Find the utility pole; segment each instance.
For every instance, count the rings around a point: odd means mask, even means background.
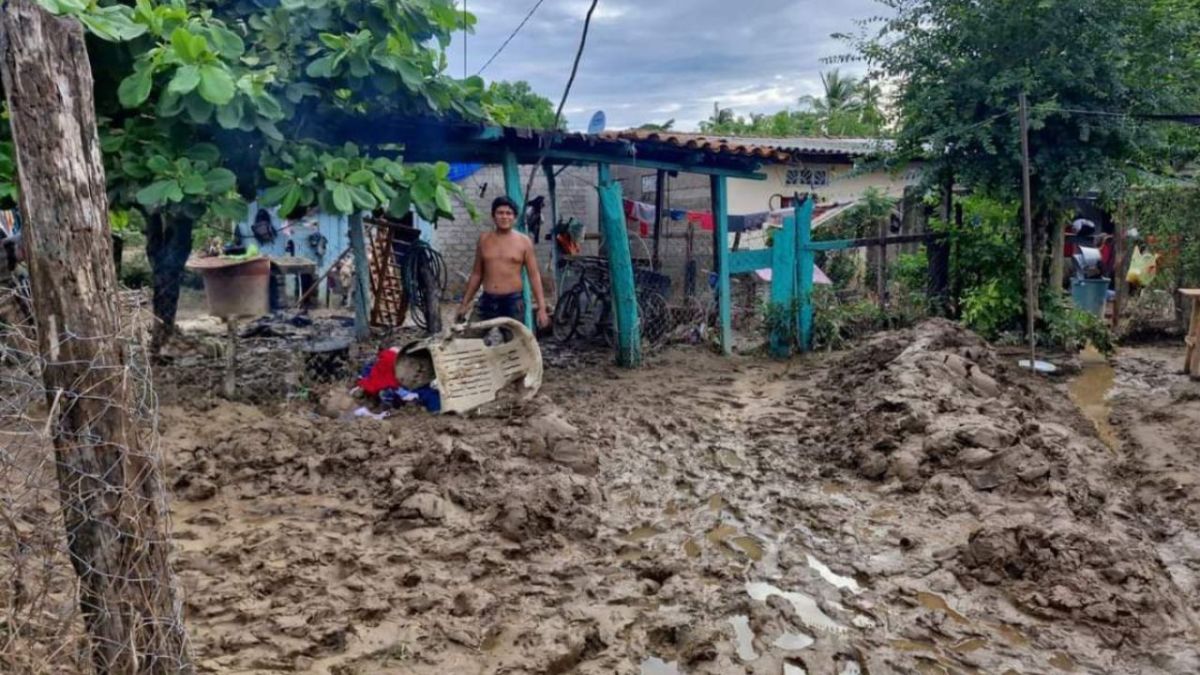
[[[1027,332],[1030,349],[1030,370],[1036,373],[1036,342],[1035,323],[1037,307],[1034,265],[1030,165],[1028,108],[1026,94],[1022,92],[1019,97],[1022,155],[1024,231],[1026,268],[1026,292]]]

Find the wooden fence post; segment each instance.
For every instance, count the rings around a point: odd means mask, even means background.
[[[102,161],[97,132],[93,95],[93,81],[82,30],[77,22],[53,17],[31,0],[9,0],[0,11],[0,68],[7,97],[21,189],[20,202],[44,382],[52,410],[48,425],[53,435],[61,503],[71,561],[80,580],[79,603],[91,641],[91,661],[97,673],[176,673],[192,671],[176,588],[168,565],[169,539],[158,464],[152,449],[143,448],[132,412],[135,406],[125,350],[119,338],[120,320]]]

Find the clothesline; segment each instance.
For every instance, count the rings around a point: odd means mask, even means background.
[[[627,220],[638,224],[642,236],[648,236],[656,218],[657,211],[655,205],[628,199],[623,200]],[[728,216],[728,225],[731,233],[762,229],[772,216],[772,212],[764,211],[758,213]],[[712,232],[715,226],[713,214],[708,211],[694,211],[678,209],[670,209],[667,213],[669,220],[677,222],[690,222],[696,224],[700,229]]]

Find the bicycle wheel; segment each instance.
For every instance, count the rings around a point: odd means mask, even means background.
[[[657,345],[662,343],[673,327],[671,322],[670,309],[665,299],[662,295],[656,292],[648,291],[639,296],[639,313],[642,338],[651,344]]]
[[[560,300],[556,307],[552,321],[552,334],[557,341],[566,342],[576,336],[580,318],[580,298],[584,289],[579,284],[571,288]]]

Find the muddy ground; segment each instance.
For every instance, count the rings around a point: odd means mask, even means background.
[[[1057,378],[1032,377],[973,335],[945,321],[878,336],[850,351],[774,363],[755,356],[719,357],[698,346],[667,350],[636,372],[613,368],[604,354],[569,352],[547,345],[545,387],[532,402],[496,404],[468,417],[440,417],[409,409],[383,421],[346,415],[362,403],[346,396],[350,375],[330,385],[311,382],[297,349],[310,338],[348,335],[345,318],[320,314],[312,325],[267,323],[242,327],[236,403],[221,398],[222,326],[190,321],[155,379],[186,619],[199,669],[219,673],[603,674],[1168,673],[1200,673],[1200,483],[1200,385],[1179,375],[1183,347],[1173,344],[1122,350],[1112,363],[1085,354],[1082,372]],[[0,664],[14,672],[68,672],[85,657],[75,620],[0,641]],[[55,541],[52,463],[42,460],[40,471],[8,472],[26,492],[5,491],[30,513],[19,547],[5,539],[0,565],[30,559],[30,536]],[[54,608],[73,606],[69,569],[60,553],[52,564],[30,567],[49,578]],[[372,350],[356,347],[349,358],[358,365]]]
[[[1095,362],[1073,379],[1033,379],[967,331],[934,321],[914,330],[882,335],[850,352],[773,363],[754,357],[721,358],[695,347],[667,351],[636,372],[617,370],[600,359],[551,355],[543,392],[529,404],[500,404],[469,417],[435,417],[412,409],[385,421],[339,417],[354,406],[336,387],[295,390],[279,373],[286,365],[245,366],[243,393],[254,405],[219,400],[199,367],[164,369],[162,423],[187,616],[199,665],[210,672],[707,674],[992,673],[1194,673],[1200,671],[1200,487],[1197,480],[1200,385],[1180,377],[1181,348],[1143,348],[1119,354],[1114,368]]]

